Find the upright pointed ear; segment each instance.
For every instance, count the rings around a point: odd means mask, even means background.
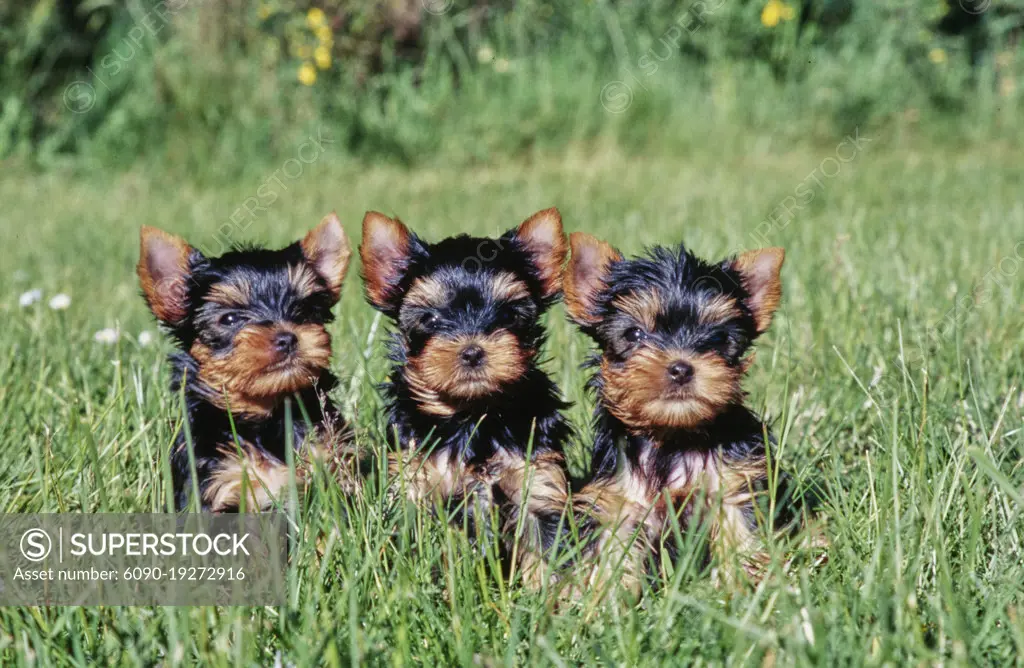
[[[517,228],[515,235],[530,257],[541,281],[545,298],[553,297],[561,291],[563,266],[567,255],[567,246],[559,211],[555,208],[549,208],[535,213]]]
[[[785,258],[784,248],[772,247],[744,252],[726,264],[740,275],[743,286],[748,295],[745,302],[752,314],[759,334],[767,330],[781,299],[782,291],[780,272]]]
[[[351,248],[346,234],[338,217],[335,212],[330,212],[314,229],[307,233],[300,244],[305,259],[313,269],[326,283],[335,303],[340,297],[342,284],[348,268],[351,256]]]
[[[575,232],[569,236],[571,256],[564,278],[564,294],[565,302],[570,318],[579,325],[586,326],[596,324],[599,320],[595,307],[599,296],[607,287],[606,280],[612,263],[622,259],[622,255],[609,244],[585,233]]]
[[[172,326],[177,325],[184,321],[188,312],[187,285],[190,273],[189,260],[192,250],[185,240],[156,228],[143,225],[140,235],[140,257],[136,268],[142,290],[151,311],[159,321]]]
[[[374,211],[366,212],[363,222],[363,234],[360,252],[363,269],[363,276],[368,299],[373,305],[382,310],[387,311],[397,306],[399,296],[396,292],[396,288],[407,268],[411,253],[410,248],[410,231],[401,222]]]

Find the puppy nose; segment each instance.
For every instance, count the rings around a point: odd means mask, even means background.
[[[273,343],[275,350],[280,353],[287,355],[293,354],[296,350],[298,346],[298,337],[292,332],[283,331],[276,334]]]
[[[694,369],[692,365],[683,361],[676,361],[669,366],[667,370],[668,375],[673,382],[680,385],[685,384],[691,380],[694,374]]]
[[[479,345],[472,344],[462,349],[460,353],[460,358],[464,366],[471,368],[476,368],[482,365],[485,359],[486,355],[484,351]]]

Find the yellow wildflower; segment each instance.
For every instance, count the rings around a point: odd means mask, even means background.
[[[272,14],[272,10],[269,5],[261,3],[259,7],[257,12],[258,16],[261,20],[266,20]]]
[[[300,66],[297,73],[298,79],[304,86],[312,86],[315,82],[317,78],[317,72],[314,66],[307,62]]]
[[[314,52],[314,58],[318,68],[326,70],[331,66],[331,51],[325,46],[319,46]]]
[[[944,49],[936,47],[929,51],[928,57],[930,61],[936,64],[944,64],[947,60],[947,55]]]
[[[769,0],[765,5],[762,11],[760,19],[763,25],[770,28],[776,27],[782,20],[792,20],[795,16],[795,9],[790,5],[780,0]]]
[[[325,45],[329,45],[333,43],[333,32],[326,24],[315,29],[314,33],[319,41]]]
[[[324,13],[321,9],[314,7],[308,10],[306,18],[307,18],[307,24],[311,30],[326,24],[326,18]]]

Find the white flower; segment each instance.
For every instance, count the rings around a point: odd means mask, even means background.
[[[491,62],[494,58],[494,52],[492,48],[488,46],[483,46],[478,50],[477,54],[477,58],[480,63],[486,64]]]
[[[106,328],[96,332],[94,335],[94,339],[97,343],[110,344],[116,343],[120,337],[120,332],[116,329],[110,328]]]
[[[49,307],[53,310],[63,310],[68,308],[71,303],[71,298],[67,294],[61,293],[56,295],[49,300]]]
[[[500,58],[495,61],[494,66],[494,70],[499,73],[505,73],[509,71],[510,67],[510,61],[505,58]]]
[[[25,308],[39,301],[42,297],[42,291],[39,289],[33,289],[22,294],[19,298],[19,306]]]
[[[153,335],[151,331],[147,330],[143,330],[138,334],[137,341],[139,345],[144,347],[150,345],[153,340]]]
[[[873,376],[868,386],[869,389],[875,387],[884,375],[884,366],[880,364],[875,367],[873,372]]]

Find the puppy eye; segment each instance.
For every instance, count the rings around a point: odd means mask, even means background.
[[[439,323],[440,319],[436,313],[430,312],[423,314],[420,318],[419,323],[421,327],[428,330],[434,328]]]
[[[499,327],[508,327],[514,325],[518,319],[518,314],[511,310],[506,309],[499,311],[495,319],[495,324]]]
[[[221,316],[219,320],[219,325],[226,327],[233,327],[242,321],[242,317],[238,314],[233,312],[228,312]]]
[[[729,335],[725,332],[720,330],[714,332],[707,337],[706,341],[708,346],[713,347],[719,347],[729,343]]]
[[[631,343],[636,343],[642,340],[645,336],[644,331],[638,327],[631,327],[625,331],[624,336],[625,340]]]

